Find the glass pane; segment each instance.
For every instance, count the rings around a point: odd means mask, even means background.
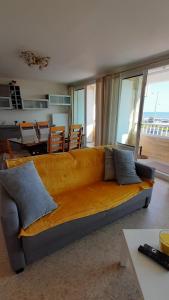
[[[34,100],[24,100],[24,108],[31,108],[36,109],[40,108],[39,109],[43,108],[47,108],[47,101],[43,101],[37,100],[38,101]]]
[[[1,97],[0,100],[0,108],[9,108],[10,106],[10,102],[9,98],[5,98]]]
[[[85,121],[85,91],[86,90],[82,89],[74,92],[74,99],[73,116],[73,123],[76,124],[82,124],[83,128],[84,127]]]
[[[138,120],[140,104],[141,91],[142,87],[143,75],[139,75],[134,77],[128,78],[122,80],[120,97],[118,114],[117,131],[116,141],[119,143],[126,144],[134,146],[136,145],[136,136],[137,132]]]
[[[169,93],[169,64],[161,67],[150,69],[148,72],[146,88],[144,99],[144,103],[142,121],[140,140],[140,158],[144,159],[144,163],[154,168],[163,173],[169,174],[169,101],[168,97]]]

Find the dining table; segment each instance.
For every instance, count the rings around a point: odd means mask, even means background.
[[[42,135],[40,136],[31,136],[16,138],[12,138],[8,139],[9,142],[13,144],[17,144],[21,146],[21,147],[25,149],[32,155],[38,155],[48,153],[47,149],[48,147],[48,135]],[[65,138],[65,144],[69,143],[68,142],[68,138],[69,137]]]
[[[21,147],[25,149],[32,155],[36,155],[43,154],[47,153],[47,149],[48,137],[47,135],[43,136],[39,136],[41,137],[35,136],[31,136],[16,138],[12,138],[8,139],[9,142],[13,144],[17,144],[21,146]]]

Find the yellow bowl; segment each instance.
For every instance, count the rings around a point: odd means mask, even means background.
[[[160,247],[162,252],[168,255],[169,255],[169,230],[163,230],[161,231],[160,232]]]

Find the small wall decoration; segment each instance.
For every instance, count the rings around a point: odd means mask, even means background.
[[[16,81],[14,80],[13,79],[10,83],[9,81],[9,85],[15,86],[16,85]]]
[[[38,55],[33,52],[29,50],[25,50],[27,51],[20,51],[19,55],[24,61],[28,66],[38,66],[41,71],[42,69],[47,67],[49,63],[50,57],[46,56],[46,57]]]

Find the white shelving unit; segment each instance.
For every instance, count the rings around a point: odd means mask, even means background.
[[[71,106],[71,96],[67,95],[55,95],[49,94],[48,96],[47,94],[47,99],[22,99],[22,105],[21,110],[40,110],[49,108],[49,106]],[[12,106],[12,102],[11,97],[4,97],[0,96],[0,109],[16,109]]]
[[[11,98],[9,97],[0,97],[0,109],[12,109],[12,107]]]
[[[47,97],[49,101],[49,105],[58,105],[63,106],[61,105],[66,106],[70,106],[71,104],[71,97],[68,95],[54,95],[51,94],[47,95]]]
[[[48,100],[46,99],[23,99],[23,109],[26,110],[36,110],[47,109],[48,107]]]

